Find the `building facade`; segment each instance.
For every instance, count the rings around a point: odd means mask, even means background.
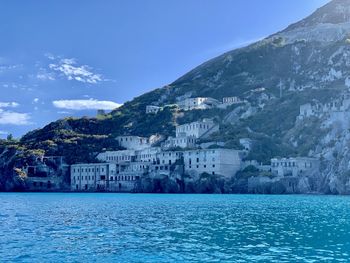
[[[215,132],[219,131],[219,126],[215,124],[213,120],[208,119],[204,119],[201,121],[199,121],[186,124],[177,126],[176,129],[176,136],[177,138],[184,137],[193,137],[197,139],[199,138],[203,138],[210,135]]]
[[[116,138],[120,146],[129,150],[140,150],[151,147],[150,139],[148,138],[136,136],[119,136]]]
[[[198,110],[209,109],[217,106],[219,103],[218,101],[212,98],[206,97],[197,97],[195,98],[187,98],[183,100],[178,102],[178,106],[180,110],[188,111],[191,110]]]
[[[271,171],[275,174],[281,177],[288,176],[289,176],[312,175],[320,171],[320,163],[319,159],[315,158],[301,157],[297,157],[295,158],[277,158],[271,159]]]
[[[127,170],[123,171],[123,166],[113,163],[92,163],[88,164],[76,164],[71,166],[71,191],[108,191],[125,192],[129,192],[133,190],[135,186],[135,182],[139,179],[140,172],[136,173],[131,173]]]
[[[199,175],[205,173],[212,175],[219,175],[223,176],[227,178],[233,177],[241,168],[242,162],[242,153],[241,151],[226,149],[222,149],[203,149],[199,150],[185,151],[183,154],[185,168],[185,172],[192,175]]]
[[[226,105],[230,105],[237,104],[243,102],[237,97],[224,97],[222,103]]]
[[[194,148],[196,145],[196,138],[193,136],[184,136],[180,137],[170,137],[162,144],[162,148],[164,149],[181,148],[185,149],[188,148]]]
[[[122,150],[120,151],[109,151],[101,153],[100,152],[97,156],[97,159],[102,162],[116,163],[131,162],[135,161],[136,157],[136,151],[134,150]]]

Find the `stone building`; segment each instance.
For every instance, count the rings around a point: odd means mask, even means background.
[[[140,150],[151,147],[151,143],[149,138],[142,137],[136,136],[119,136],[116,138],[120,146],[129,150]]]
[[[191,110],[198,110],[209,109],[217,106],[220,103],[215,99],[207,97],[197,97],[195,98],[187,98],[183,100],[178,102],[178,106],[180,110],[188,111]]]
[[[134,150],[122,150],[120,151],[111,151],[103,152],[98,154],[97,157],[98,160],[103,162],[116,163],[131,162],[135,161],[136,157],[136,151]]]
[[[71,189],[74,191],[90,191],[103,190],[107,190],[107,183],[109,176],[116,173],[116,164],[104,163],[92,163],[90,164],[76,164],[71,166]]]
[[[156,114],[163,109],[162,108],[162,107],[155,106],[151,105],[147,105],[149,106],[146,106],[146,114]]]
[[[164,149],[168,149],[177,148],[177,147],[185,149],[186,148],[194,148],[196,145],[196,137],[192,136],[184,136],[180,137],[170,137],[162,144],[162,148]]]
[[[218,131],[219,131],[219,126],[215,124],[213,120],[209,119],[203,119],[202,121],[198,121],[181,125],[177,126],[176,129],[176,136],[177,138],[184,137],[193,137],[197,139],[200,138],[204,138]]]
[[[287,176],[291,176],[312,175],[319,172],[320,168],[320,163],[319,159],[315,158],[301,157],[297,157],[295,158],[277,158],[271,159],[271,171],[275,174],[281,177]]]
[[[144,162],[155,163],[157,160],[157,155],[161,152],[161,148],[159,147],[150,147],[152,148],[147,148],[136,152],[136,161],[139,162]]]
[[[127,171],[127,169],[123,170],[123,166],[113,163],[92,163],[88,164],[76,164],[71,166],[71,191],[108,191],[129,192],[133,190],[135,185],[135,181],[139,179],[140,173]]]
[[[192,175],[199,175],[205,173],[212,175],[219,175],[223,176],[227,178],[233,177],[241,168],[242,160],[242,152],[240,151],[228,149],[219,149],[204,149],[200,150],[184,151],[183,155],[185,167],[185,172]]]

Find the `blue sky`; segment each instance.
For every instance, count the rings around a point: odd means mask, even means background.
[[[317,8],[328,2],[327,0],[219,0],[106,0],[102,1],[94,0],[36,0],[30,1],[13,0],[0,2],[0,95],[0,138],[10,133],[18,137],[30,130],[40,127],[59,118],[70,116],[93,116],[98,108],[113,108],[143,93],[170,83],[200,64],[229,50],[240,47],[276,32],[312,13]]]

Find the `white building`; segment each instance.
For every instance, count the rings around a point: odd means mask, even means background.
[[[88,164],[76,164],[71,166],[71,191],[110,191],[129,192],[133,190],[135,186],[135,182],[139,179],[139,173],[134,173],[130,174],[126,172],[121,171],[122,166],[114,163],[92,163]]]
[[[239,99],[241,98],[235,97],[225,97],[224,96],[223,101],[222,103],[227,105],[231,105],[240,103],[243,102]]]
[[[134,150],[123,150],[119,151],[110,151],[99,153],[97,157],[98,160],[103,162],[116,163],[132,162],[135,161],[136,157],[136,151]]]
[[[71,189],[74,191],[87,191],[106,190],[107,187],[107,183],[109,176],[116,173],[116,164],[100,163],[92,163],[90,164],[76,164],[71,166]]]
[[[219,175],[223,176],[227,178],[232,177],[241,169],[242,159],[242,154],[240,151],[227,149],[205,149],[201,150],[184,151],[183,155],[185,167],[185,172],[192,175],[199,175],[205,173],[212,175]]]
[[[281,177],[286,176],[312,175],[315,173],[319,172],[320,167],[320,163],[319,159],[315,158],[299,157],[295,157],[297,158],[277,158],[271,159],[271,171]]]
[[[305,104],[300,106],[300,111],[298,119],[302,119],[301,120],[308,117],[315,115],[317,113],[314,111],[314,107],[309,103]]]
[[[150,147],[152,148],[147,148],[143,150],[137,151],[136,157],[136,161],[139,162],[143,162],[156,163],[157,159],[157,155],[161,152],[161,148],[159,147]]]
[[[206,97],[198,97],[196,98],[188,98],[178,102],[178,105],[179,109],[186,111],[199,109],[197,110],[209,109],[214,107],[218,105],[219,103],[218,101],[212,98]]]
[[[199,121],[186,124],[177,126],[176,129],[176,138],[185,137],[204,138],[210,135],[211,134],[219,131],[219,126],[215,124],[212,120],[208,119],[204,119],[201,121]]]
[[[119,136],[116,138],[120,146],[125,148],[129,150],[140,150],[151,147],[151,144],[149,138],[142,137],[136,136]]]
[[[194,148],[196,145],[196,137],[192,136],[184,136],[180,137],[170,137],[162,144],[162,148],[164,149],[168,149],[177,148],[177,147],[185,149],[186,148]]]
[[[161,175],[166,176],[170,175],[172,169],[177,164],[175,163],[181,160],[183,156],[183,152],[181,151],[168,151],[166,152],[161,152],[157,154],[157,158],[156,162],[151,165],[150,168],[150,173],[152,177]]]
[[[149,106],[146,106],[146,114],[156,114],[163,109],[162,108],[162,107],[155,106],[151,105],[147,105]]]

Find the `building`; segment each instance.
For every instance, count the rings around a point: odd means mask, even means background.
[[[300,106],[300,112],[298,117],[297,118],[298,120],[302,120],[309,117],[316,116],[314,117],[319,117],[325,114],[327,114],[331,115],[331,117],[335,116],[337,118],[341,120],[342,116],[346,116],[347,119],[348,117],[347,113],[350,111],[350,96],[349,94],[345,94],[336,99],[331,102],[323,104],[316,101],[311,102],[313,103],[308,103]]]
[[[308,117],[313,116],[316,114],[314,110],[316,109],[309,103],[305,104],[300,106],[300,112],[298,118],[299,119],[301,120]]]
[[[243,102],[239,99],[241,98],[235,97],[224,97],[222,103],[226,105],[230,105],[237,104]]]
[[[162,144],[162,148],[165,149],[181,148],[185,149],[186,148],[194,148],[196,145],[196,137],[192,136],[184,136],[180,137],[170,137]]]
[[[157,161],[157,155],[161,152],[161,148],[159,147],[150,147],[152,148],[147,148],[136,152],[136,160],[137,162],[141,162],[156,163]]]
[[[119,136],[116,138],[120,146],[129,150],[140,150],[151,147],[151,143],[149,138],[142,137],[136,136]]]
[[[146,114],[156,114],[164,108],[156,106],[151,105],[147,105],[149,106],[146,106]]]
[[[53,191],[62,190],[63,178],[62,176],[49,176],[47,177],[27,177],[26,182],[29,190],[32,191]]]
[[[208,119],[204,119],[201,121],[199,121],[186,124],[177,126],[176,129],[176,136],[177,138],[184,137],[193,137],[198,139],[199,138],[204,138],[214,133],[219,131],[219,126],[214,123],[213,120]]]
[[[180,110],[188,111],[191,110],[198,110],[209,109],[217,106],[220,103],[215,99],[207,97],[197,97],[195,98],[187,98],[183,100],[178,102],[178,106]]]
[[[193,175],[199,175],[205,173],[212,175],[219,175],[223,176],[227,178],[233,177],[241,168],[242,160],[242,152],[240,151],[228,149],[219,149],[208,149],[185,151],[183,152],[183,156],[185,168],[185,173]]]
[[[243,150],[250,151],[251,151],[253,145],[253,141],[251,139],[247,138],[241,138],[239,141],[240,145],[245,149]]]
[[[108,185],[107,184],[109,177],[114,175],[116,172],[116,165],[107,163],[92,163],[90,164],[76,164],[71,166],[71,190],[78,191],[89,191],[102,190],[106,190]]]
[[[71,166],[71,191],[102,191],[129,192],[133,190],[136,182],[139,178],[139,173],[130,173],[127,169],[123,170],[123,166],[112,163],[92,163],[88,164],[76,164]]]
[[[135,161],[136,157],[136,151],[134,150],[123,150],[119,151],[109,151],[101,153],[100,152],[97,156],[97,159],[102,162],[111,163],[118,163],[131,162]]]
[[[294,158],[277,158],[271,159],[271,171],[275,174],[281,177],[288,176],[311,175],[315,174],[315,173],[319,172],[320,168],[320,163],[319,159],[315,158],[301,157],[298,157]]]

